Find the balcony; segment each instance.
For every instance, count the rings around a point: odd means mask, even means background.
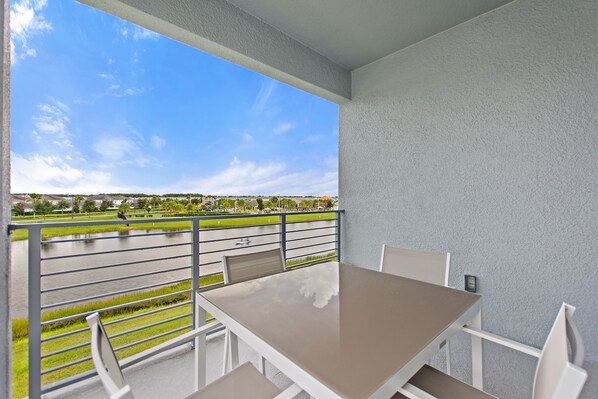
[[[61,398],[75,384],[95,376],[89,350],[89,330],[85,322],[85,316],[97,311],[104,319],[118,356],[124,358],[174,337],[194,327],[194,288],[222,284],[222,256],[282,247],[288,269],[300,268],[335,259],[340,256],[341,211],[254,215],[208,216],[118,221],[11,225],[12,231],[27,230],[26,257],[24,245],[14,246],[14,259],[28,258],[27,264],[14,264],[13,287],[28,285],[28,297],[21,288],[12,292],[15,318],[28,316],[29,398],[39,397],[60,390]],[[127,223],[131,226],[123,231],[69,236],[45,237],[47,232],[56,234],[57,229],[80,227],[100,229],[121,226]],[[211,375],[216,376],[221,369],[222,339],[215,338],[209,342]],[[182,348],[175,359],[169,360],[192,373],[192,367],[183,366],[193,356]],[[137,372],[144,380],[163,366],[142,368]],[[16,383],[15,392],[23,392],[25,387]],[[173,379],[181,375],[173,369]],[[187,387],[181,379],[181,388]]]
[[[596,117],[598,46],[598,2],[589,0],[496,0],[480,1],[452,0],[420,2],[393,1],[365,2],[331,0],[322,2],[215,0],[174,2],[166,7],[161,0],[81,0],[87,4],[339,104],[339,201],[346,214],[337,233],[342,232],[342,254],[338,245],[335,254],[345,262],[372,269],[378,264],[382,244],[452,253],[449,285],[462,288],[464,274],[477,275],[484,306],[483,327],[537,347],[543,343],[554,313],[564,299],[577,307],[579,326],[587,348],[585,366],[590,376],[581,397],[596,398],[598,390],[598,307],[596,303],[598,252],[598,206],[596,149],[598,145]],[[39,338],[31,343],[32,397],[39,397],[42,381],[46,390],[56,388],[41,370],[66,369],[69,361],[51,365],[49,361],[61,355],[44,352],[41,311],[105,299],[91,288],[161,275],[159,269],[137,270],[135,278],[123,280],[122,275],[90,277],[91,286],[61,280],[60,275],[42,276],[44,262],[60,262],[59,252],[42,259],[42,245],[38,227],[30,226],[33,275],[55,283],[47,286],[32,278],[30,305],[29,336]],[[5,48],[2,101],[3,138],[0,142],[3,206],[0,210],[4,234],[0,238],[0,398],[10,396],[10,315],[21,311],[8,307],[9,245],[9,147],[8,48]],[[520,399],[531,397],[535,362],[508,350],[485,347],[485,387],[498,397]],[[180,320],[190,321],[189,282],[200,285],[200,263],[217,261],[202,258],[201,228],[189,220],[188,243],[173,248],[198,248],[195,255],[187,251],[190,262],[170,265],[183,268],[169,283],[181,284],[181,290],[160,295],[182,298],[170,310],[156,311],[155,330]],[[458,338],[453,346],[453,372],[469,380],[467,345]],[[66,290],[79,293],[77,298],[41,300]],[[126,284],[105,294],[129,295]],[[80,261],[100,256],[85,248]],[[148,291],[162,288],[150,281],[142,285]],[[96,253],[110,239],[94,241]],[[86,354],[70,361],[84,363]],[[53,318],[68,322],[74,315]],[[121,354],[130,349],[123,340]],[[288,234],[280,226],[278,236]]]

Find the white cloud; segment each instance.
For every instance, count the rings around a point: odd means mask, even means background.
[[[288,122],[282,122],[275,126],[273,130],[273,133],[278,135],[283,134],[295,128],[295,124]]]
[[[254,139],[252,135],[248,133],[244,133],[246,134],[243,134],[243,142],[245,143],[249,143],[253,141]]]
[[[274,90],[278,82],[270,79],[263,79],[260,90],[256,96],[252,105],[251,112],[257,115],[262,113]]]
[[[159,38],[159,35],[156,33],[141,27],[137,26],[135,26],[133,30],[132,37],[136,40],[144,40],[146,39],[155,40]]]
[[[108,80],[113,80],[114,78],[114,76],[110,74],[106,73],[102,73],[98,75],[100,78]]]
[[[35,57],[37,53],[36,49],[32,47],[29,42],[32,37],[54,30],[52,26],[45,18],[41,12],[47,5],[47,0],[22,0],[16,2],[11,6],[10,15],[11,45],[11,54],[12,58],[11,62],[14,63],[19,59],[23,59],[29,57]]]
[[[307,170],[295,172],[288,172],[286,163],[274,162],[259,164],[249,161],[241,161],[235,156],[227,168],[211,176],[198,180],[184,179],[169,190],[180,190],[215,194],[220,195],[270,195],[274,194],[281,195],[320,195],[324,194],[336,195],[338,191],[338,174],[335,169],[325,172],[318,170]]]
[[[107,88],[106,93],[107,94],[114,97],[126,97],[138,95],[143,94],[146,90],[142,88],[133,87],[129,88],[122,88],[120,84],[112,84]]]
[[[150,140],[150,145],[154,148],[159,150],[160,149],[164,147],[166,143],[166,140],[163,138],[159,136],[155,135],[153,135]]]
[[[123,165],[133,165],[141,167],[145,167],[149,165],[150,161],[143,153],[139,145],[134,141],[125,137],[102,137],[95,142],[92,147],[93,151],[94,151],[111,164],[117,163]]]
[[[57,100],[53,100],[49,103],[43,103],[38,106],[40,113],[33,118],[36,130],[32,134],[42,140],[38,133],[55,136],[55,140],[51,141],[59,147],[66,148],[72,148],[71,138],[70,140],[71,135],[68,129],[68,125],[70,121],[68,114],[70,110],[67,105]]]

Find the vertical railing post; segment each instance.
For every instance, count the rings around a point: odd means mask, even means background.
[[[281,226],[280,230],[281,238],[281,246],[285,264],[286,267],[286,257],[287,259],[286,250],[286,239],[287,241],[286,232],[286,215],[281,213],[280,218],[280,222]]]
[[[29,385],[28,397],[32,399],[41,399],[41,226],[33,226],[28,228],[28,262],[29,266],[28,275],[28,282],[29,286],[28,297],[28,331]]]
[[[196,312],[197,308],[196,299],[196,293],[199,289],[200,281],[200,233],[200,220],[194,217],[191,221],[192,247],[192,281],[191,288],[193,320],[193,329],[197,328],[197,317]]]
[[[336,249],[337,255],[337,261],[341,263],[341,212],[337,210],[336,214],[337,232],[337,251]]]

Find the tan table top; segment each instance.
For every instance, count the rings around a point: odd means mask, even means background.
[[[464,322],[463,318],[479,310],[481,296],[335,262],[322,264],[214,289],[200,294],[209,303],[204,306],[226,325],[228,316],[264,342],[305,371],[316,380],[343,398],[371,398],[385,384],[398,382],[396,375],[407,368],[412,376],[428,359],[429,355],[438,349],[437,342],[441,333],[453,335]],[[399,383],[406,382],[411,375],[405,375]],[[221,311],[220,317],[214,312],[216,308]],[[420,358],[427,347],[426,358]],[[231,328],[243,340],[243,335]],[[432,342],[435,350],[430,352]]]

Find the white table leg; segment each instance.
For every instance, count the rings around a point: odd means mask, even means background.
[[[231,360],[231,369],[238,367],[239,363],[238,339],[237,335],[232,332],[230,332],[230,350]]]
[[[194,352],[195,354],[195,391],[203,388],[206,384],[206,335],[205,333],[196,337],[194,342],[195,348]],[[196,304],[195,315],[196,329],[204,325],[205,325],[206,317],[206,311]]]
[[[472,335],[472,378],[473,386],[478,389],[483,390],[483,363],[482,342],[482,338],[478,337]],[[471,322],[471,326],[480,329],[482,328],[482,322],[481,309],[479,311]]]

